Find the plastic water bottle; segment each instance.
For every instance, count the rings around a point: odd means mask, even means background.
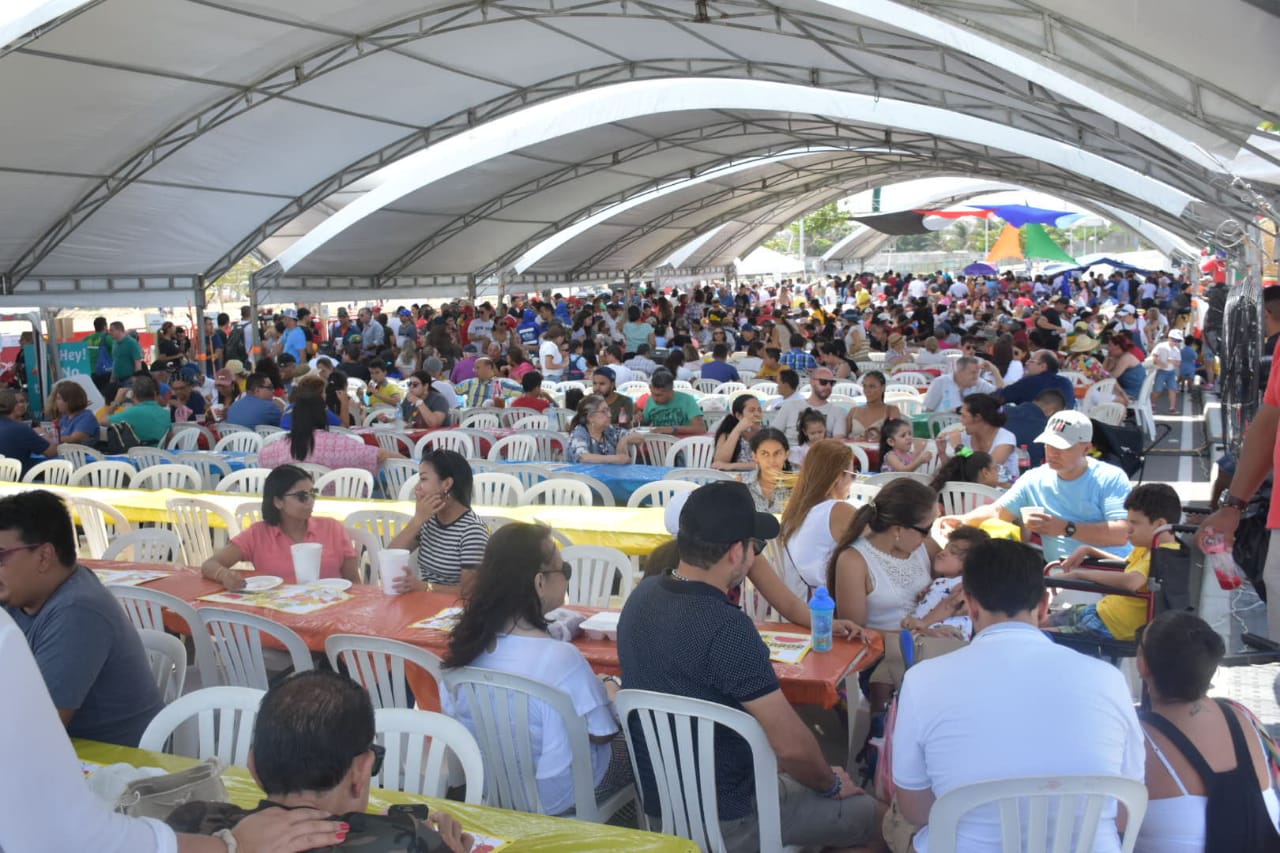
[[[817,652],[826,652],[832,650],[832,624],[835,608],[835,603],[825,587],[818,587],[810,600],[811,618],[811,642],[813,650]]]
[[[1022,471],[1028,470],[1031,466],[1031,462],[1028,445],[1019,445],[1017,453],[1018,468]]]

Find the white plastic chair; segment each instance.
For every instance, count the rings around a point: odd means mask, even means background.
[[[347,499],[368,499],[372,497],[374,482],[373,474],[361,468],[339,468],[322,475],[315,479],[314,486],[323,495]]]
[[[219,683],[216,659],[210,639],[202,624],[195,608],[176,596],[156,590],[135,586],[108,585],[107,588],[119,602],[131,624],[139,630],[165,631],[164,611],[169,610],[187,625],[188,635],[192,637],[195,654],[195,664],[201,686],[211,686]]]
[[[67,502],[84,533],[85,542],[89,557],[102,559],[113,538],[127,534],[134,529],[122,512],[103,502],[77,495],[68,498]]]
[[[179,463],[178,455],[158,448],[140,446],[127,449],[126,454],[141,470],[157,465]]]
[[[593,502],[601,506],[616,506],[616,501],[612,491],[604,482],[592,476],[571,471],[557,470],[555,473],[558,478],[577,480],[587,485],[593,493]]]
[[[857,470],[865,474],[871,473],[871,469],[868,457],[864,449],[856,444],[846,444],[851,452],[858,467]]]
[[[905,417],[910,417],[922,413],[924,409],[923,397],[915,396],[907,394],[896,393],[892,395],[885,394],[885,402],[898,408],[901,414]]]
[[[203,426],[188,423],[186,424],[175,424],[160,445],[164,449],[172,451],[178,450],[199,451],[201,438],[205,439],[207,449],[212,447],[216,444],[216,440],[211,432]]]
[[[396,496],[396,500],[403,501],[416,501],[416,496],[415,492],[419,481],[417,477],[413,477],[415,478],[406,480],[400,485],[399,490]]]
[[[493,410],[474,410],[462,415],[459,424],[462,428],[495,429],[501,428],[501,421],[498,412]]]
[[[722,481],[732,481],[736,479],[733,475],[728,472],[710,468],[679,468],[665,473],[662,480],[671,481],[684,481],[701,485],[711,482]]]
[[[479,456],[478,444],[471,434],[459,432],[451,429],[431,432],[421,438],[413,448],[412,457],[419,460],[429,451],[439,449],[454,451],[469,459]]]
[[[526,491],[533,486],[549,477],[548,469],[541,465],[535,464],[500,464],[497,471],[517,478]]]
[[[217,427],[218,433],[223,437],[234,432],[245,432],[258,434],[255,429],[241,425],[225,422],[220,422]]]
[[[873,475],[866,480],[863,484],[881,487],[895,479],[906,478],[913,479],[928,486],[932,481],[932,475],[917,471],[913,472],[894,472],[890,471]]]
[[[694,389],[704,394],[711,395],[722,393],[720,389],[723,383],[719,380],[698,378],[693,384]]]
[[[181,489],[193,491],[200,491],[202,484],[202,478],[199,472],[190,466],[178,464],[165,464],[143,469],[132,479],[131,488],[152,490],[159,489]]]
[[[719,394],[708,394],[703,396],[697,401],[700,409],[704,414],[721,413],[729,412],[730,401],[727,396]]]
[[[1156,427],[1151,399],[1157,371],[1149,367],[1137,398],[1131,402],[1136,421],[1148,438],[1154,439]]]
[[[939,501],[943,504],[944,515],[959,515],[967,513],[980,506],[992,503],[1002,494],[1001,490],[975,483],[956,481],[946,482],[939,493]]]
[[[618,392],[634,399],[649,393],[649,383],[644,381],[630,381],[623,384],[617,388]]]
[[[464,802],[475,805],[482,804],[485,779],[483,757],[475,737],[461,723],[442,714],[429,711],[398,708],[376,708],[375,713],[375,733],[386,750],[382,773],[374,779],[376,787],[425,796],[443,797],[450,786],[450,756],[460,765],[466,790]]]
[[[170,531],[158,528],[145,528],[112,537],[108,545],[101,554],[101,560],[126,560],[137,562],[173,565],[180,562],[182,551],[181,542],[176,535]]]
[[[410,482],[416,484],[420,475],[420,463],[407,459],[385,459],[380,466],[380,474],[383,486],[383,494],[388,497],[399,496],[405,483]]]
[[[202,488],[207,491],[214,491],[223,478],[233,473],[231,466],[223,456],[212,452],[197,451],[183,453],[179,458],[181,463],[196,469],[202,476]],[[251,464],[256,464],[256,457]]]
[[[858,383],[849,381],[836,382],[833,387],[832,396],[838,395],[852,398],[861,397],[863,394],[862,388]],[[776,393],[776,384],[774,390],[768,393]]]
[[[314,482],[326,474],[330,473],[333,469],[327,466],[317,463],[292,461],[291,464],[307,472]]]
[[[624,601],[632,589],[632,568],[628,556],[620,550],[606,546],[573,545],[562,549],[562,559],[573,566],[572,576],[569,582],[567,597],[569,602],[578,606],[605,608],[609,607],[615,578],[619,580],[619,594]]]
[[[888,395],[892,394],[912,399],[919,398],[923,396],[919,386],[911,385],[904,383],[892,382],[886,385],[885,392],[886,402],[888,402]]]
[[[535,460],[537,455],[537,443],[531,436],[520,434],[513,434],[502,438],[493,443],[487,456],[490,461],[500,461],[504,460],[520,462],[531,462]]]
[[[400,418],[401,412],[396,406],[379,405],[371,408],[366,412],[361,422],[361,426],[372,427],[380,425],[387,426],[393,424],[403,424]]]
[[[364,510],[349,514],[343,522],[348,529],[361,529],[371,533],[376,537],[381,547],[389,547],[390,543],[412,520],[412,516],[405,513],[382,509],[378,510]]]
[[[924,387],[928,387],[933,378],[923,373],[909,372],[897,372],[892,375],[892,380],[894,385],[905,385],[917,388]]]
[[[882,486],[864,482],[856,482],[851,485],[848,502],[856,507],[860,507],[876,497]]]
[[[1127,826],[1121,846],[1122,853],[1132,853],[1148,803],[1148,794],[1143,782],[1116,776],[1082,775],[1033,777],[994,780],[963,786],[945,793],[934,802],[929,813],[929,850],[933,853],[954,853],[957,849],[957,829],[965,814],[989,804],[999,811],[1002,840],[1001,850],[1005,853],[1085,853],[1094,849],[1102,811],[1114,800],[1123,805],[1127,813]]]
[[[214,490],[218,492],[227,493],[256,495],[261,496],[265,488],[265,480],[272,470],[265,468],[245,468],[234,472],[220,479]]]
[[[960,415],[954,412],[936,412],[930,414],[928,418],[928,425],[932,436],[937,437],[944,430],[960,424]]]
[[[183,543],[184,560],[187,565],[198,566],[204,563],[228,540],[241,533],[241,527],[234,513],[211,501],[200,498],[176,498],[165,501],[170,527]],[[215,537],[211,520],[216,517],[221,520],[225,531]]]
[[[667,450],[664,464],[668,467],[709,468],[713,466],[715,448],[713,438],[709,436],[691,436],[679,440]],[[683,464],[681,465],[681,457],[683,453]]]
[[[70,485],[71,477],[74,471],[74,465],[66,459],[45,460],[31,467],[22,477],[22,482],[28,484],[61,485]]]
[[[534,485],[525,490],[523,498],[523,505],[580,506],[589,507],[593,505],[593,496],[590,487],[580,481],[563,478],[550,478]]]
[[[230,765],[246,766],[257,712],[265,694],[264,690],[241,687],[216,686],[194,691],[179,698],[160,711],[152,720],[141,737],[139,749],[183,755],[199,759],[216,757]],[[186,723],[194,724],[194,732],[181,731]]]
[[[217,658],[222,684],[267,690],[269,677],[263,652],[262,635],[266,634],[283,645],[295,672],[309,671],[313,666],[309,649],[298,634],[286,627],[263,617],[240,611],[214,607],[205,607],[197,611],[204,629],[209,633]]]
[[[698,483],[685,480],[665,479],[643,484],[632,493],[627,502],[628,508],[635,508],[647,506],[656,507],[665,507],[676,495],[694,491],[699,487]]]
[[[1074,371],[1059,371],[1058,376],[1066,379],[1072,383],[1073,388],[1079,386],[1084,386],[1090,384],[1088,379],[1083,373]]]
[[[60,444],[57,450],[58,456],[70,462],[78,470],[91,463],[105,461],[105,455],[99,451],[85,445],[75,444]]]
[[[254,431],[265,440],[272,436],[277,435],[286,434],[287,431],[278,426],[262,424],[255,427]]]
[[[398,453],[407,457],[414,456],[414,444],[407,434],[392,429],[380,428],[374,428],[373,434],[380,449],[388,453]]]
[[[772,380],[755,380],[750,385],[750,389],[760,392],[768,396],[777,395],[777,383]],[[839,388],[839,384],[835,387]]]
[[[181,640],[164,632],[150,629],[139,629],[138,633],[163,702],[167,705],[182,695],[188,666],[186,648]]]
[[[551,423],[551,426],[554,430],[567,433],[569,430],[569,425],[576,413],[571,410],[563,408],[552,407],[547,409],[545,413]]]
[[[440,685],[443,671],[441,659],[431,652],[404,642],[378,637],[348,634],[333,634],[325,639],[325,652],[334,671],[339,672],[343,666],[351,678],[367,690],[375,709],[391,708],[410,709],[414,707],[408,687],[407,674],[409,666],[424,670]]]
[[[550,426],[548,416],[535,411],[521,412],[517,410],[517,414],[511,417],[506,425],[509,429],[526,430],[548,430]]]
[[[742,591],[741,601],[744,612],[755,622],[766,622],[783,621],[778,613],[749,579],[745,579],[741,587]]]
[[[567,436],[547,429],[540,429],[526,428],[523,434],[533,437],[536,447],[535,460],[542,462],[565,462],[565,453],[567,442]]]
[[[0,458],[0,481],[9,482],[19,482],[22,475],[22,464],[20,460],[8,458]]]
[[[636,463],[654,466],[665,466],[668,452],[679,440],[672,435],[648,433],[644,435],[643,441],[639,446],[629,445],[632,457]]]
[[[507,473],[478,473],[473,476],[473,503],[482,506],[518,506],[524,503],[524,488],[519,479]]]
[[[487,771],[484,801],[488,806],[543,814],[536,782],[531,726],[536,716],[559,715],[571,747],[576,819],[589,822],[603,822],[635,799],[634,786],[628,786],[602,803],[596,803],[587,726],[568,695],[544,683],[515,674],[471,667],[463,667],[445,672],[444,683],[459,705],[468,709],[472,723],[469,728],[478,741]],[[538,701],[547,707],[539,709],[530,706]]]
[[[262,450],[263,436],[251,431],[235,431],[223,435],[212,448],[214,452],[232,452],[257,454]]]
[[[1096,405],[1086,413],[1089,417],[1102,423],[1117,426],[1123,423],[1126,412],[1125,406],[1117,402],[1105,402]]]
[[[261,501],[254,500],[243,502],[237,505],[234,510],[234,516],[241,530],[247,529],[255,523],[262,520]]]
[[[641,777],[631,719],[635,714],[651,765],[661,813],[656,822],[641,807],[637,809],[645,829],[690,839],[709,853],[730,853],[720,832],[715,775],[715,726],[722,726],[740,736],[748,744],[752,754],[760,851],[783,850],[778,802],[777,760],[762,726],[749,714],[719,704],[670,694],[624,689],[616,697],[615,706],[625,734],[638,787]]]
[[[71,474],[69,486],[85,486],[114,489],[128,489],[137,471],[130,463],[116,461],[90,462],[79,467]]]

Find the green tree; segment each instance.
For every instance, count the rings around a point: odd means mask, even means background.
[[[248,301],[250,279],[253,273],[260,269],[264,265],[252,256],[246,256],[220,277],[206,286],[206,299],[209,303],[228,301]]]
[[[854,226],[848,213],[839,209],[838,205],[834,202],[818,209],[803,217],[805,245],[805,256],[811,257],[823,254],[837,242],[852,233]],[[780,231],[763,244],[768,248],[790,254],[800,254],[800,220],[796,220]]]

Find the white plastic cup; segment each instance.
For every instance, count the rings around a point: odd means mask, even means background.
[[[383,591],[387,594],[394,595],[399,594],[394,585],[396,580],[403,577],[408,577],[410,569],[408,564],[410,551],[406,549],[384,549],[378,553],[379,570]]]
[[[314,583],[320,579],[321,565],[323,546],[319,543],[300,543],[291,546],[291,551],[296,582],[300,584]]]
[[[1029,506],[1025,507],[1022,507],[1020,511],[1022,524],[1024,526],[1028,525],[1031,515],[1036,514],[1043,514],[1046,512],[1044,507],[1034,506]]]

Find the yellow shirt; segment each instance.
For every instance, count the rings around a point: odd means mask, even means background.
[[[1143,598],[1117,595],[1106,595],[1099,601],[1096,608],[1098,615],[1114,637],[1119,640],[1133,640],[1136,630],[1147,622],[1147,600]],[[1150,549],[1145,547],[1134,547],[1125,565],[1124,572],[1138,572],[1145,578],[1149,578],[1150,564]],[[1177,543],[1168,543],[1159,547],[1178,549]]]
[[[367,389],[370,405],[398,405],[403,396],[403,389],[398,385],[386,379],[382,385],[378,386],[369,385]]]
[[[864,289],[859,289],[856,295],[856,304],[859,310],[865,310],[871,301],[871,296],[870,292]]]

